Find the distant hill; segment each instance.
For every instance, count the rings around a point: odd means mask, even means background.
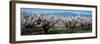
[[[61,15],[66,16],[79,16],[77,15],[84,16],[91,16],[93,15],[83,14],[79,14],[71,12],[64,12],[62,13],[48,13],[50,14],[44,13],[35,13],[33,14],[44,15],[56,15],[63,16]],[[31,13],[22,13],[25,15],[31,15]]]
[[[93,15],[82,14],[78,14],[70,12],[66,12],[62,13],[52,13],[47,15],[58,15],[69,16],[79,16],[77,15],[84,16],[91,16]]]

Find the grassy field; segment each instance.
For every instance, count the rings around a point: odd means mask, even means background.
[[[86,26],[82,27],[76,27],[72,29],[63,27],[53,27],[48,30],[48,34],[63,34],[64,33],[68,34],[77,33],[83,33],[92,32],[92,26]],[[32,28],[28,29],[22,29],[21,31],[21,35],[43,35],[44,33],[43,29],[41,28]]]

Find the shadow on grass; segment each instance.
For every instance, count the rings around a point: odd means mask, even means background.
[[[92,32],[92,26],[86,26],[84,27],[76,27],[72,29],[68,28],[70,29],[67,29],[63,27],[53,27],[48,30],[48,34],[60,34],[67,33],[65,34],[78,33],[83,33]],[[29,29],[31,30],[27,29],[22,29],[21,31],[21,35],[43,35],[44,33],[43,29],[38,29],[40,30],[36,29]]]

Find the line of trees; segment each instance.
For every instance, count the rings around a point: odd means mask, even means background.
[[[25,28],[23,29],[28,28],[43,28],[45,34],[48,34],[48,31],[50,28],[55,26],[56,23],[56,26],[59,22],[60,23],[66,27],[67,28],[73,29],[75,27],[81,27],[88,26],[92,25],[92,17],[90,16],[79,16],[81,15],[77,16],[65,16],[51,15],[45,15],[37,13],[27,14],[29,13],[22,12],[21,17],[21,27],[22,29]]]

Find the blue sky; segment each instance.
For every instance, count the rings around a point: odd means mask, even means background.
[[[41,13],[48,14],[59,13],[67,13],[68,12],[76,14],[85,15],[92,15],[92,11],[88,10],[66,10],[54,9],[49,9],[37,8],[21,8],[21,12],[22,11],[29,13]],[[67,15],[68,14],[66,14],[66,15]]]

